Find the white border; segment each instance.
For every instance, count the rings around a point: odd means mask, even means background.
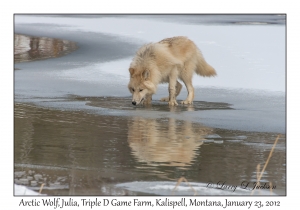
[[[245,1],[236,0],[226,1],[219,0],[203,1],[191,1],[187,0],[183,1],[163,1],[159,0],[145,1],[132,1],[134,0],[121,1],[112,0],[106,1],[59,1],[55,0],[47,1],[27,0],[29,1],[4,1],[1,6],[1,36],[0,40],[1,44],[1,61],[5,63],[1,70],[1,95],[2,97],[0,110],[2,138],[1,155],[2,174],[1,205],[3,209],[11,209],[6,207],[17,207],[21,197],[13,197],[13,91],[13,14],[16,13],[198,13],[287,13],[287,19],[287,107],[287,158],[288,162],[287,167],[287,196],[273,199],[280,200],[282,205],[279,209],[283,209],[289,206],[297,206],[298,197],[298,180],[295,178],[299,171],[298,154],[298,139],[296,135],[299,128],[297,118],[299,115],[299,67],[299,55],[295,53],[299,48],[299,15],[298,6],[295,1],[275,1],[267,0],[263,1],[259,0]],[[270,197],[248,197],[247,200],[270,200]],[[245,200],[247,197],[230,197],[230,199],[239,200]],[[214,199],[218,200],[225,199],[225,197],[209,197],[209,199]],[[143,197],[146,201],[149,197]],[[154,199],[152,196],[148,199]]]

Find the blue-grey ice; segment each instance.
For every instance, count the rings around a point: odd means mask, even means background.
[[[141,182],[135,181],[137,182],[132,182],[117,184],[116,187],[124,189],[131,191],[145,193],[150,194],[167,196],[168,195],[179,195],[183,196],[202,195],[226,196],[231,195],[251,195],[251,191],[248,189],[244,189],[239,186],[227,186],[226,190],[225,187],[222,190],[221,186],[209,187],[207,183],[201,183],[191,182],[187,183],[182,181],[175,189],[177,182],[165,181],[139,181]],[[255,191],[255,196],[256,194],[263,195],[271,195],[270,191],[266,190]],[[274,195],[276,194],[271,194]]]
[[[128,67],[135,52],[141,45],[151,42],[156,42],[166,37],[179,36],[186,36],[193,40],[201,50],[207,62],[216,69],[218,76],[214,78],[205,78],[197,76],[193,77],[193,84],[196,88],[195,95],[195,101],[223,102],[231,104],[232,110],[206,110],[198,113],[192,112],[183,113],[181,117],[213,127],[228,129],[285,133],[285,76],[286,72],[285,49],[285,25],[280,16],[241,16],[239,21],[237,16],[225,16],[216,22],[217,16],[202,16],[202,20],[196,16],[186,16],[170,18],[157,18],[133,16],[122,17],[116,16],[86,16],[82,18],[78,16],[55,16],[15,15],[15,32],[37,36],[47,36],[65,39],[69,39],[78,43],[79,49],[71,54],[60,58],[50,59],[42,61],[16,64],[15,67],[23,71],[15,71],[15,101],[39,100],[39,98],[64,97],[68,95],[75,95],[96,97],[103,96],[126,97],[130,96],[127,86],[129,79]],[[157,92],[153,99],[158,100],[167,94],[167,85],[160,85]],[[184,88],[177,100],[183,99],[187,93]],[[231,23],[235,17],[235,24],[223,24],[226,22]],[[277,24],[273,24],[273,19],[278,19]]]

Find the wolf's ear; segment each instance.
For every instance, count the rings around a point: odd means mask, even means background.
[[[129,68],[130,75],[132,76],[134,74],[135,70],[133,68]]]
[[[149,79],[150,75],[150,71],[147,69],[142,73],[142,76],[145,80]]]

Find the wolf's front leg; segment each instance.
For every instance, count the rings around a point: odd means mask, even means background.
[[[177,76],[177,68],[174,68],[171,72],[171,74],[169,78],[169,105],[174,106],[174,105],[178,105],[177,101],[176,100],[176,92]]]
[[[149,94],[145,96],[145,100],[143,101],[143,105],[150,105],[152,101],[152,95]]]
[[[182,88],[181,82],[180,84],[177,80],[176,87],[176,93],[175,98],[179,95]],[[167,97],[161,98],[160,101],[170,102],[169,101],[169,96]]]

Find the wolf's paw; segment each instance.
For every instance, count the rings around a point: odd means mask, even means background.
[[[181,101],[181,104],[193,104],[193,101],[187,100],[183,100],[185,101]]]
[[[172,106],[178,105],[177,101],[175,100],[171,100],[170,102],[169,100],[169,105]]]
[[[150,101],[144,100],[146,101],[141,102],[141,105],[147,105],[145,106],[150,105],[151,105],[151,99]]]
[[[169,97],[163,97],[165,98],[161,98],[160,101],[163,101],[168,102],[169,101]]]

